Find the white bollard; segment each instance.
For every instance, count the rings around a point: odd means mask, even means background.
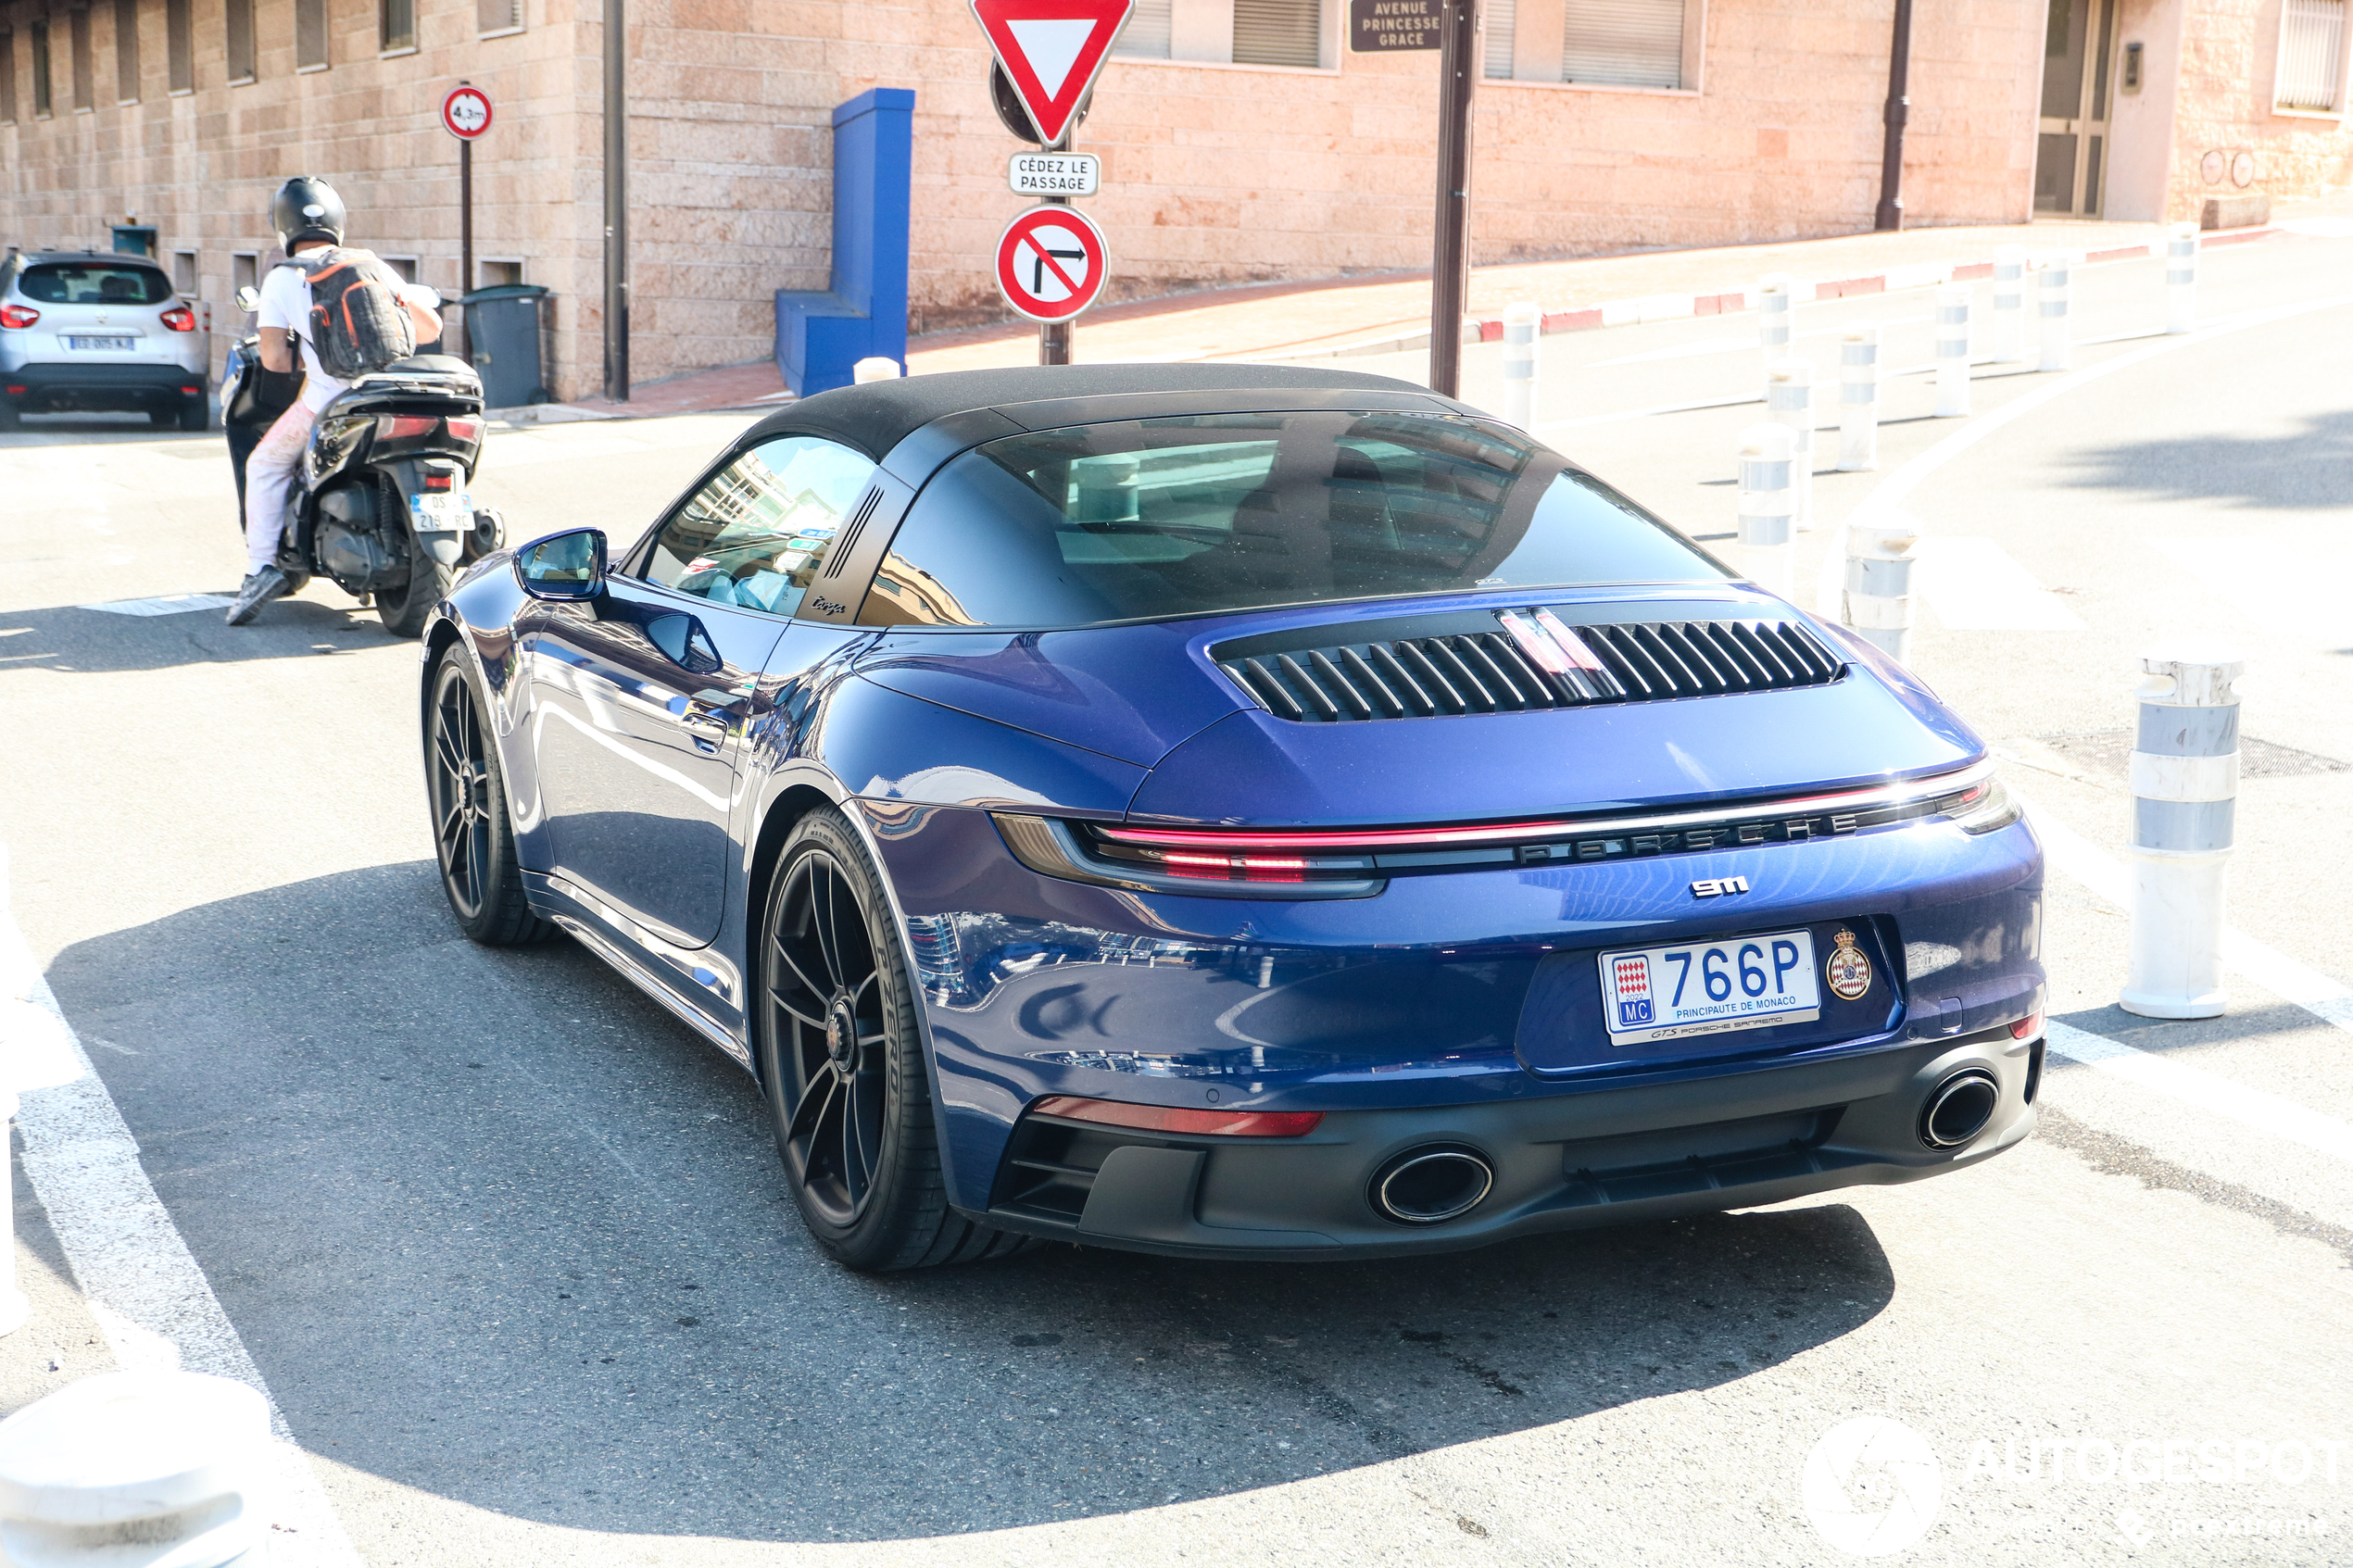
[[[2065,256],[2049,257],[2039,277],[2039,370],[2062,371],[2071,367],[2070,286],[2070,262]]]
[[[1794,594],[1795,555],[1794,470],[1797,446],[1797,434],[1785,424],[1761,423],[1747,427],[1740,436],[1739,563],[1751,579],[1768,591],[1788,599]]]
[[[269,1515],[257,1493],[266,1471],[270,1427],[267,1403],[257,1390],[225,1378],[179,1372],[119,1372],[80,1379],[0,1422],[0,1561],[24,1568],[69,1568],[81,1564],[116,1568],[219,1568],[262,1549]]]
[[[2168,245],[2166,280],[2168,303],[2167,334],[2184,334],[2196,330],[2196,289],[2200,247],[2200,232],[2196,224],[2184,222],[2172,225]]]
[[[2022,246],[2009,245],[1997,248],[1994,264],[1992,358],[2000,363],[2019,363],[2026,358],[2024,298],[2026,254]]]
[[[1901,662],[1908,662],[1909,640],[1916,619],[1915,571],[1918,563],[1913,552],[1921,530],[1917,520],[1906,513],[1893,511],[1874,520],[1849,522],[1842,621],[1862,637]]]
[[[0,1336],[5,1336],[22,1326],[29,1315],[29,1301],[16,1284],[13,1227],[12,1157],[6,1146],[9,1140],[9,1128],[19,1108],[18,1096],[12,1091],[0,1087]]]
[[[2218,1016],[2227,1005],[2221,974],[2226,868],[2234,842],[2235,798],[2239,781],[2239,709],[2235,684],[2245,665],[2234,650],[2196,646],[2160,649],[2143,655],[2136,743],[2130,759],[2130,783],[2135,797],[2131,857],[2134,872],[2127,982],[2119,999],[2124,1010],[2143,1016],[2179,1019]]]
[[[1504,420],[1523,430],[1532,429],[1536,398],[1541,314],[1540,307],[1527,302],[1506,307],[1504,317]]]
[[[1811,360],[1793,357],[1775,361],[1768,369],[1766,401],[1768,420],[1791,430],[1795,438],[1792,481],[1793,516],[1798,532],[1812,529],[1812,483],[1816,447],[1815,367]]]
[[[1972,288],[1967,283],[1950,283],[1939,286],[1936,296],[1935,390],[1934,418],[1967,417],[1970,412],[1969,344]]]
[[[1836,467],[1839,471],[1869,471],[1876,469],[1881,330],[1876,323],[1863,322],[1843,331],[1841,345],[1841,452]]]
[[[1775,361],[1787,356],[1794,340],[1794,282],[1786,274],[1773,274],[1761,279],[1758,285],[1759,339],[1765,364],[1768,370]]]
[[[899,378],[902,375],[901,367],[897,360],[885,357],[870,357],[857,361],[853,367],[853,382],[857,384]]]

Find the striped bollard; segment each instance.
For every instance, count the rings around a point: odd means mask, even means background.
[[[1508,306],[1504,316],[1504,419],[1523,431],[1533,428],[1541,313],[1539,307],[1529,302]]]
[[[1763,358],[1768,370],[1774,362],[1788,355],[1793,343],[1794,313],[1793,280],[1784,274],[1772,274],[1762,279],[1758,285],[1759,337]]]
[[[1866,322],[1847,329],[1841,336],[1841,450],[1836,467],[1839,471],[1869,471],[1877,468],[1877,431],[1880,380],[1879,358],[1881,333],[1878,324]]]
[[[1792,431],[1795,441],[1791,483],[1793,517],[1797,530],[1805,533],[1812,528],[1812,481],[1816,449],[1815,367],[1810,360],[1793,357],[1778,360],[1768,367],[1766,404],[1768,420]]]
[[[2024,302],[2026,255],[2023,247],[2012,245],[1997,248],[1994,264],[1992,357],[1998,363],[2014,363],[2025,360]]]
[[[1785,598],[1793,596],[1795,583],[1795,527],[1793,472],[1797,449],[1797,434],[1785,424],[1768,422],[1749,426],[1740,436],[1739,542],[1742,569],[1760,586]]]
[[[1970,413],[1969,340],[1972,290],[1967,283],[1950,283],[1939,286],[1936,296],[1935,390],[1934,418],[1966,417]]]
[[[2125,1010],[2141,1016],[2179,1019],[2218,1016],[2227,1005],[2221,974],[2226,867],[2234,844],[2235,798],[2239,781],[2239,706],[2234,685],[2244,670],[2244,660],[2230,650],[2194,646],[2144,654],[2135,747],[2129,759],[2133,797],[2133,888],[2128,977],[2119,1000]]]
[[[1849,522],[1842,621],[1856,633],[1900,662],[1908,662],[1909,639],[1916,618],[1914,576],[1917,561],[1912,552],[1921,532],[1916,519],[1897,511],[1880,520]]]
[[[2070,286],[2070,261],[2064,256],[2050,257],[2039,275],[2039,370],[2043,371],[2064,371],[2071,367]]]
[[[2200,232],[2196,224],[2185,222],[2172,225],[2168,243],[2166,279],[2168,304],[2167,334],[2183,334],[2194,332],[2196,326],[2196,289],[2200,247]]]
[[[263,1488],[270,1436],[268,1403],[258,1391],[228,1378],[176,1372],[113,1372],[78,1380],[0,1421],[0,1561],[28,1568],[68,1568],[75,1563],[124,1568],[215,1568],[262,1562],[270,1525]]]

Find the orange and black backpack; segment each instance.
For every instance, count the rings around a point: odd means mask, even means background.
[[[322,370],[338,380],[349,381],[416,353],[415,327],[400,297],[402,280],[384,261],[368,250],[332,246],[294,256],[287,264],[301,269],[309,284],[311,302],[308,335]]]

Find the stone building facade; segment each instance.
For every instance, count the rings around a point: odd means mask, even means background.
[[[458,286],[457,145],[435,123],[440,96],[462,79],[488,91],[498,115],[475,157],[477,282],[525,281],[554,291],[553,391],[576,397],[601,383],[601,6],[593,0],[0,0],[0,245],[107,245],[117,224],[153,227],[157,253],[226,328],[234,287],[271,257],[266,205],[279,181],[307,171],[335,181],[355,212],[354,237],[447,292]],[[988,260],[1000,229],[1024,204],[1003,179],[1014,143],[990,109],[984,40],[963,0],[629,0],[632,369],[638,382],[770,352],[774,290],[828,286],[831,108],[872,85],[913,88],[916,100],[910,317],[917,332],[1000,317]],[[1810,236],[1869,228],[1877,193],[1894,0],[1488,0],[1475,128],[1474,249],[1479,262]],[[1076,142],[1103,158],[1104,191],[1088,204],[1112,245],[1111,299],[1225,283],[1427,267],[1438,56],[1349,51],[1346,0],[1141,0]],[[2353,180],[2340,44],[2333,109],[2278,112],[2271,81],[2284,7],[2344,7],[2347,0],[1946,0],[1916,9],[1905,198],[1912,225],[2020,221],[2038,207],[2037,156],[2049,159],[2048,57],[2069,7],[2108,6],[2109,72],[2131,34],[2145,81],[2110,110],[2106,184],[2110,216],[2196,216],[2205,143],[2257,148],[2263,186],[2282,195]]]

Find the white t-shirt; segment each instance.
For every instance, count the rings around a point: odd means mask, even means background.
[[[258,326],[291,332],[296,335],[306,378],[300,400],[315,415],[350,384],[324,373],[309,336],[309,320],[312,302],[308,280],[298,267],[282,265],[271,269],[263,279],[257,314]],[[400,290],[403,300],[437,311],[442,301],[436,291],[422,284],[404,284]]]

